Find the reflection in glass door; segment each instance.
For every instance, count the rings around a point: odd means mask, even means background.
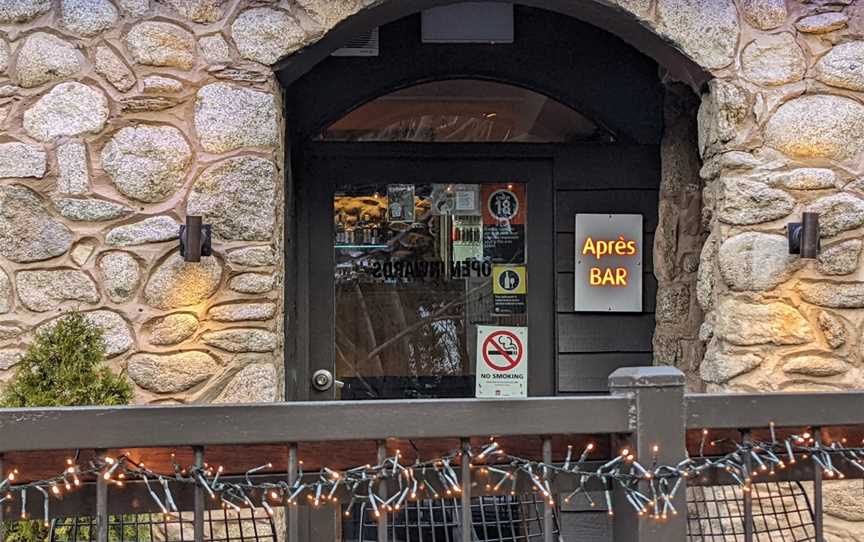
[[[382,184],[339,186],[333,198],[334,227],[335,331],[336,378],[344,383],[340,397],[344,399],[419,397],[474,397],[478,325],[527,326],[527,195],[525,183],[473,184]]]

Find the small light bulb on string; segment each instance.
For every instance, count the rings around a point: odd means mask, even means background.
[[[703,429],[700,444],[699,451],[699,455],[700,457],[704,456],[704,450],[708,435],[708,429]]]
[[[588,443],[582,453],[579,460],[579,463],[584,463],[586,460],[589,454],[593,451],[595,447],[594,443]]]
[[[572,455],[573,448],[572,444],[567,446],[567,451],[564,464],[563,465],[563,469],[565,470],[569,469]]]
[[[272,508],[267,502],[266,500],[262,500],[261,502],[262,506],[265,510],[268,516],[272,518],[275,514],[274,510]]]

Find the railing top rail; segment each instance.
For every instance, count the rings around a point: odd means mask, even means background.
[[[496,435],[507,436],[545,434],[624,433],[632,431],[629,397],[598,396],[594,397],[558,397],[511,400],[487,400],[465,399],[318,402],[235,405],[106,407],[76,407],[45,409],[0,409],[0,452],[87,448],[122,448],[191,445],[242,445],[297,442],[333,441],[399,438],[434,438]]]
[[[735,429],[768,427],[772,421],[777,427],[818,426],[837,426],[861,424],[864,407],[864,392],[833,392],[829,393],[772,393],[750,394],[688,394],[685,398],[686,417],[688,429],[710,428],[715,429]]]
[[[630,398],[622,396],[594,396],[590,397],[556,397],[507,400],[443,399],[258,404],[254,405],[211,405],[53,408],[49,409],[0,409],[0,452],[84,448],[154,447],[184,445],[230,445],[399,438],[436,438],[490,435],[587,434],[627,433],[633,430],[630,412]],[[734,429],[767,427],[771,421],[778,426],[832,426],[861,424],[864,392],[826,393],[700,394],[689,394],[685,397],[687,428]]]
[[[141,406],[127,407],[77,407],[42,409],[0,409],[0,452],[84,448],[154,447],[184,445],[232,445],[399,438],[434,438],[493,435],[580,434],[626,433],[633,430],[630,408],[631,398],[624,396],[534,398],[515,400],[485,400],[463,399],[360,401],[234,405]],[[864,392],[826,393],[700,394],[689,394],[685,397],[687,428],[735,429],[767,427],[771,421],[778,426],[832,426],[861,424]]]

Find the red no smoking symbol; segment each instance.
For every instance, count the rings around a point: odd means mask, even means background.
[[[492,369],[498,371],[507,371],[516,367],[520,362],[523,356],[524,349],[521,340],[513,333],[504,330],[500,330],[490,334],[484,341],[482,349],[484,362]],[[499,357],[504,363],[503,365],[495,364]],[[497,359],[493,361],[493,357]]]

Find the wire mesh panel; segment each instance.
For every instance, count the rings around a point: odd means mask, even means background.
[[[189,542],[194,541],[193,512],[182,512],[178,514],[165,515],[161,514],[139,514],[116,516],[109,516],[109,542]],[[205,512],[204,533],[204,540],[212,542],[276,542],[276,530],[272,518],[262,511],[253,509],[242,509],[238,512],[231,510],[215,510]],[[51,525],[50,542],[68,542],[91,541],[96,539],[95,517],[72,517],[54,520]]]
[[[816,540],[813,515],[807,495],[799,482],[773,482],[752,484],[754,540],[758,542],[804,542]],[[744,542],[744,495],[740,486],[699,486],[688,488],[688,528],[687,537],[689,542]]]
[[[544,500],[530,494],[522,496],[485,496],[472,499],[471,507],[473,532],[472,540],[478,542],[527,542],[543,540],[543,520]],[[387,522],[389,533],[388,539],[397,542],[457,542],[461,540],[462,527],[461,514],[461,503],[459,499],[434,499],[408,502],[398,511],[388,513]],[[364,505],[357,505],[343,527],[344,542],[369,542],[377,540],[378,523],[373,511]],[[553,532],[556,536],[559,531],[557,513],[553,517]]]

